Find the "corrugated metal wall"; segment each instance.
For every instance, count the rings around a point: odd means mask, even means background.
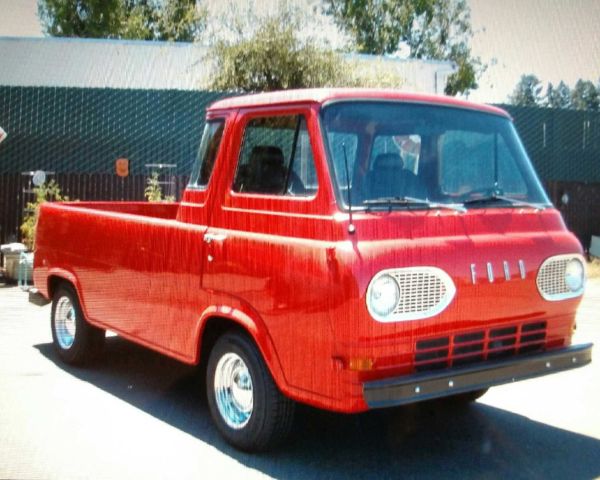
[[[205,107],[223,94],[201,91],[98,89],[47,87],[0,87],[0,126],[8,132],[8,137],[0,146],[0,243],[17,236],[23,202],[22,189],[28,184],[20,172],[40,169],[56,172],[58,181],[66,195],[82,200],[143,199],[144,181],[147,163],[175,163],[176,192],[182,189],[194,158],[203,126]],[[589,245],[590,234],[600,234],[600,113],[503,106],[511,113],[525,146],[553,201],[561,210],[569,227],[573,229],[585,246]],[[121,156],[130,159],[130,177],[124,180],[114,176],[114,161]],[[560,202],[563,193],[569,193],[569,204],[563,207]]]

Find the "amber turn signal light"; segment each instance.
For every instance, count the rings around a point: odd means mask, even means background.
[[[372,370],[374,362],[372,358],[358,357],[350,358],[348,362],[348,369],[355,371],[365,371]]]

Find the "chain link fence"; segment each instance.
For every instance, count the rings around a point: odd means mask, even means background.
[[[512,115],[516,127],[528,153],[534,164],[539,176],[545,181],[600,183],[600,112],[595,112],[529,107],[517,107],[509,105],[499,105]]]
[[[166,181],[173,185],[175,197],[180,198],[195,156],[204,123],[205,107],[224,94],[202,91],[105,89],[48,87],[14,87],[0,86],[0,126],[9,134],[0,147],[0,243],[18,239],[30,177],[22,173],[38,170],[52,171],[64,194],[75,200],[144,200],[145,181],[150,171],[147,164],[173,164]],[[520,107],[501,105],[512,115],[517,129],[529,154],[553,201],[585,246],[589,246],[591,234],[600,234],[600,113]],[[129,160],[129,174],[125,179],[115,175],[115,161],[121,158]],[[561,201],[568,197],[568,204]]]

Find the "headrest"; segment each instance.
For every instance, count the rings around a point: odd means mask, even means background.
[[[372,168],[373,170],[380,169],[401,169],[405,166],[401,156],[397,153],[383,153],[378,155],[374,159]]]
[[[259,161],[262,163],[274,165],[279,165],[283,166],[284,160],[283,153],[280,147],[272,146],[259,145],[252,148],[251,155],[250,154],[251,161]]]

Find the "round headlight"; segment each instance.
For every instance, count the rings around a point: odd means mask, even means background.
[[[570,290],[575,292],[580,290],[583,286],[584,282],[584,267],[582,263],[579,259],[573,258],[567,264],[565,270],[565,283]]]
[[[397,283],[391,275],[384,274],[374,280],[370,285],[367,303],[370,311],[376,317],[385,317],[392,313],[398,304],[400,297],[400,289]]]

